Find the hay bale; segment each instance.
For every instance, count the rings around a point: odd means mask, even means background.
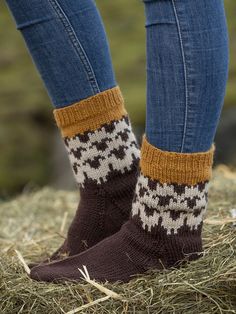
[[[57,191],[47,188],[34,192],[24,194],[8,202],[0,203],[0,252],[0,313],[4,314],[27,313],[75,313],[79,311],[83,313],[199,313],[236,313],[236,228],[232,225],[230,210],[236,207],[236,173],[231,173],[226,167],[220,167],[215,171],[214,178],[211,186],[208,213],[205,221],[203,237],[205,250],[204,257],[182,268],[160,272],[151,272],[144,276],[139,276],[127,284],[107,285],[103,286],[118,294],[120,297],[110,297],[89,283],[60,285],[40,283],[30,280],[16,255],[15,250],[19,251],[27,262],[45,257],[61,243],[68,223],[78,202],[78,194],[74,192]]]

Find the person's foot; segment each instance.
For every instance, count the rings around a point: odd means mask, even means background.
[[[70,226],[66,240],[58,250],[48,259],[42,263],[60,259],[80,253],[120,230],[121,226],[129,219],[134,192],[138,174],[138,167],[140,152],[128,117],[124,107],[122,96],[118,86],[75,104],[54,111],[55,118],[58,126],[61,130],[74,174],[80,190],[80,202],[75,216]],[[30,267],[37,265],[33,262]]]
[[[194,260],[201,256],[202,248],[201,230],[207,202],[208,181],[211,175],[211,171],[213,155],[213,149],[204,153],[189,154],[164,152],[152,146],[144,138],[141,155],[141,171],[136,186],[135,195],[132,205],[132,217],[122,226],[121,230],[84,252],[59,262],[55,262],[33,268],[30,275],[32,279],[47,281],[55,281],[68,280],[79,281],[82,277],[78,269],[86,266],[91,279],[102,281],[128,281],[135,275],[144,273],[149,269],[161,269],[176,266],[185,261]]]
[[[173,266],[177,266],[184,261],[197,259],[200,255],[202,249],[200,236],[193,242],[187,238],[176,238],[174,235],[168,238],[157,238],[139,228],[131,221],[123,225],[119,232],[109,237],[81,254],[70,257],[60,261],[50,263],[35,267],[31,270],[30,277],[35,280],[50,282],[79,281],[83,278],[79,270],[83,270],[83,266],[86,266],[91,279],[94,279],[100,282],[114,282],[118,281],[127,282],[134,276],[139,274],[143,274],[150,269],[158,269],[162,270]]]
[[[137,177],[136,168],[131,172],[123,175],[123,177],[114,178],[111,182],[100,187],[95,186],[88,190],[81,190],[80,197],[80,202],[74,218],[68,230],[67,237],[61,247],[47,259],[42,262],[29,264],[30,268],[42,263],[63,259],[69,256],[72,256],[82,252],[96,244],[107,237],[119,231],[122,225],[128,220],[130,215]]]

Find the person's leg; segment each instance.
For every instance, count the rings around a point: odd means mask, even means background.
[[[150,0],[144,0],[146,12],[147,44],[147,100],[146,135],[149,142],[156,147],[163,150],[184,153],[203,152],[209,150],[214,138],[223,103],[228,70],[228,36],[226,27],[223,0],[202,0],[198,1],[190,0],[164,0],[160,1]]]
[[[139,159],[139,150],[124,105],[121,93],[116,83],[112,67],[109,49],[105,33],[100,16],[93,0],[80,1],[76,0],[7,0],[8,5],[16,21],[17,27],[22,33],[26,42],[32,57],[40,73],[55,108],[54,115],[58,126],[61,130],[71,163],[75,177],[80,189],[80,202],[75,216],[70,226],[67,238],[61,248],[52,256],[51,260],[79,253],[108,236],[118,231],[123,223],[128,220],[130,214],[132,199],[137,178],[137,166]]]
[[[203,216],[206,210],[208,182],[211,176],[214,148],[212,144],[224,96],[227,73],[227,33],[223,3],[218,0],[145,0],[146,13],[148,73],[147,127],[141,150],[140,172],[132,207],[132,216],[128,222],[122,226],[120,231],[83,253],[59,262],[32,269],[31,276],[35,280],[54,281],[61,279],[80,280],[81,275],[78,269],[86,265],[91,278],[103,281],[130,280],[132,275],[143,273],[150,268],[161,269],[176,266],[181,262],[194,260],[201,256],[202,248],[201,232]]]
[[[57,108],[64,107],[80,101],[101,92],[115,87],[116,83],[111,62],[110,54],[104,29],[100,16],[93,0],[82,1],[70,0],[43,0],[39,1],[35,0],[6,0],[9,8],[16,22],[17,29],[21,31],[34,62],[35,63],[45,85],[53,105]]]

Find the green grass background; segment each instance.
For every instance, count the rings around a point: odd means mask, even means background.
[[[48,183],[50,178],[52,133],[55,127],[51,112],[52,107],[39,77],[33,65],[20,34],[16,31],[14,23],[7,9],[5,2],[0,2],[0,197],[5,197],[20,191],[30,184],[43,185]],[[139,127],[143,127],[145,119],[145,34],[143,4],[138,0],[128,0],[106,1],[98,0],[97,2],[103,16],[110,42],[113,59],[118,81],[123,91],[128,109],[134,124]],[[225,0],[229,25],[231,58],[230,73],[225,102],[225,106],[234,106],[236,102],[236,91],[235,87],[236,77],[236,41],[235,37],[236,29],[236,0]]]

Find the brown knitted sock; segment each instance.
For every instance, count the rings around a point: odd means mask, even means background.
[[[79,186],[80,192],[80,200],[78,208],[74,218],[70,226],[66,240],[60,248],[46,262],[77,254],[94,245],[105,238],[119,231],[123,223],[129,219],[132,204],[132,200],[137,180],[137,170],[140,152],[126,112],[124,108],[123,100],[119,88],[116,87],[92,97],[70,106],[53,111],[58,126],[61,130],[76,180]]]
[[[86,266],[91,279],[114,282],[120,280],[125,282],[130,280],[132,276],[146,272],[149,268],[162,269],[177,266],[184,261],[195,260],[201,256],[202,248],[201,232],[203,216],[205,212],[207,203],[207,188],[211,173],[214,147],[209,152],[188,154],[161,151],[149,144],[144,137],[141,154],[141,169],[132,206],[132,214],[130,220],[122,226],[121,230],[96,245],[85,252],[61,261],[33,268],[30,275],[33,279],[45,281],[80,280],[82,275],[77,268],[83,269],[83,265]]]

